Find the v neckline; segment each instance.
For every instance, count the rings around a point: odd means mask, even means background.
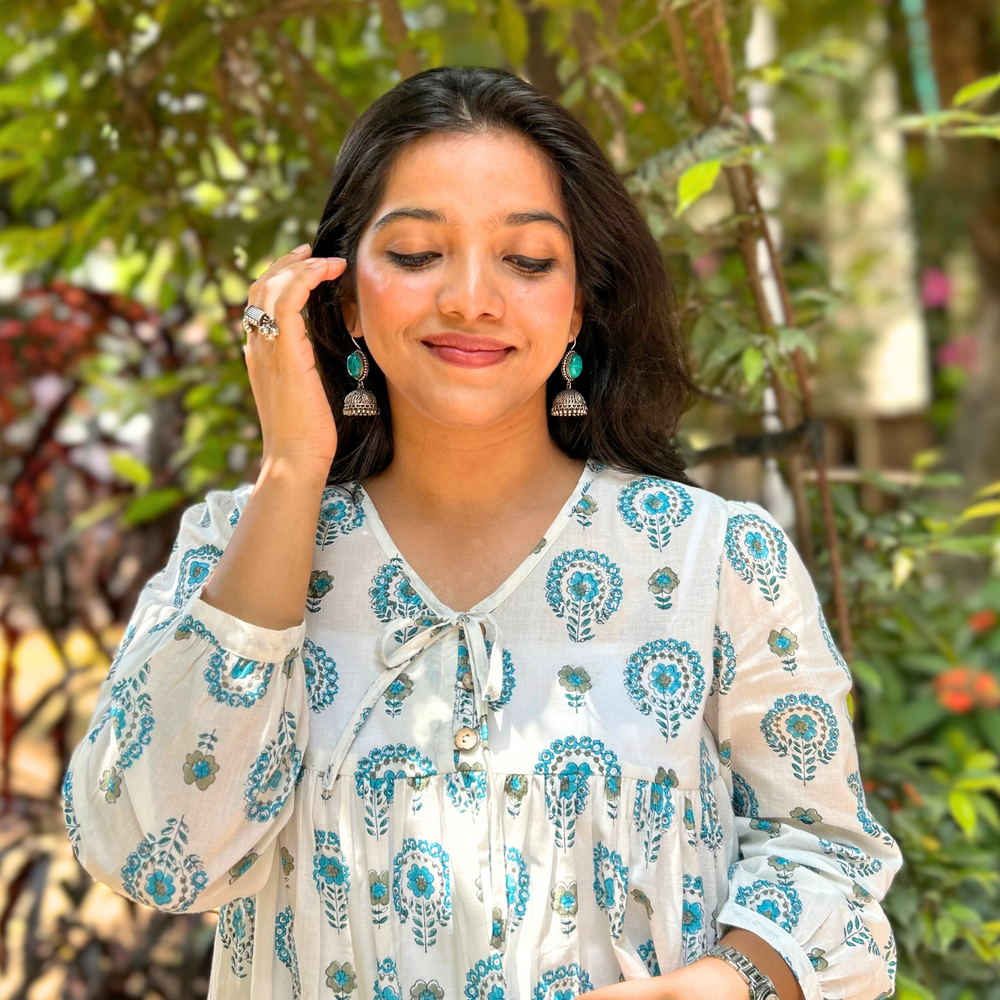
[[[363,510],[375,537],[387,558],[398,563],[426,605],[438,616],[449,617],[480,611],[492,612],[509,596],[549,550],[570,520],[571,516],[581,497],[601,471],[592,467],[592,460],[588,458],[573,490],[547,528],[538,544],[496,589],[464,612],[449,607],[426,585],[399,550],[384,524],[369,494],[359,480],[354,481],[360,497]]]

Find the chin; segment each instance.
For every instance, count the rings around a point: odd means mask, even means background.
[[[528,399],[518,396],[513,397],[494,391],[479,390],[472,392],[459,392],[449,398],[417,399],[410,397],[411,405],[427,419],[437,424],[458,429],[474,429],[488,427],[510,417],[528,403]]]

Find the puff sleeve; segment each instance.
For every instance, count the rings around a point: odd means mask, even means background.
[[[880,903],[903,859],[893,838],[874,820],[866,805],[847,701],[851,685],[850,672],[831,637],[809,572],[780,528],[760,505],[731,501],[719,573],[719,594],[714,655],[714,679],[705,717],[716,738],[732,793],[740,855],[729,870],[729,896],[717,915],[720,936],[730,927],[744,928],[764,939],[784,957],[797,977],[806,999],[874,1000],[893,993],[896,957],[894,937]]]
[[[95,879],[145,905],[169,911],[204,911],[258,891],[266,882],[275,859],[278,833],[289,820],[308,735],[308,697],[301,654],[305,624],[278,631],[247,623],[202,601],[200,595],[234,531],[254,486],[246,483],[233,492],[215,491],[183,513],[179,533],[167,566],[144,587],[100,693],[88,734],[73,751],[63,782],[63,808],[67,829],[77,860]]]

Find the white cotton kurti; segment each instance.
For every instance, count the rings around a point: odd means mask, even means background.
[[[897,956],[880,902],[902,858],[866,806],[847,704],[851,678],[828,630],[809,575],[785,535],[763,508],[657,478],[621,472],[592,459],[544,536],[500,588],[464,614],[442,605],[398,552],[360,483],[325,487],[303,623],[287,630],[265,629],[218,610],[199,598],[252,493],[252,485],[216,492],[186,511],[170,562],[144,589],[99,697],[90,732],[74,751],[63,782],[64,817],[76,857],[96,879],[139,902],[173,913],[219,909],[209,995],[214,1000],[563,1000],[616,982],[669,972],[698,959],[732,926],[764,938],[789,962],[807,998],[873,999],[891,993]]]

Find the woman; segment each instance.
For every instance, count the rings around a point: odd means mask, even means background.
[[[690,485],[669,442],[688,395],[669,283],[653,237],[597,144],[567,111],[510,73],[480,68],[441,68],[402,81],[363,113],[344,143],[317,240],[278,259],[250,288],[245,355],[263,429],[264,461],[256,483],[213,493],[185,513],[171,561],[145,588],[63,785],[67,825],[80,863],[114,890],[170,912],[219,909],[211,998],[565,999],[590,991],[599,1000],[709,996],[722,1000],[872,998],[892,992],[896,948],[879,902],[901,860],[895,844],[866,810],[847,706],[850,674],[831,640],[810,577],[779,527],[760,506],[726,501]]]

